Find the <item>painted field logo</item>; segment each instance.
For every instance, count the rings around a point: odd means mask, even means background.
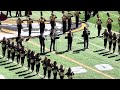
[[[81,67],[73,67],[71,68],[74,73],[77,74],[82,73],[86,73],[87,72],[85,68],[84,70],[84,68],[80,66]]]
[[[100,65],[95,65],[95,67],[99,70],[112,70],[113,68],[111,65],[107,64],[98,64]]]

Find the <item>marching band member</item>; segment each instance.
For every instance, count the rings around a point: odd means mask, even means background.
[[[120,55],[120,33],[118,36],[118,41],[117,39],[118,43],[118,52]]]
[[[64,13],[62,17],[63,29],[63,35],[66,31],[66,25],[67,21],[66,23],[67,18]]]
[[[111,51],[112,44],[112,40],[113,36],[111,31],[110,31],[108,36],[109,46],[109,51]]]
[[[17,22],[18,33],[18,37],[22,36],[21,35],[22,24],[23,22],[19,17],[16,22]]]
[[[53,14],[53,11],[50,17],[51,30],[54,29],[55,25],[56,25],[55,20],[57,17],[57,16]]]
[[[73,79],[73,77],[74,73],[72,72],[71,68],[68,68],[68,72],[64,75],[67,75],[68,79]]]
[[[75,16],[76,24],[76,28],[78,28],[79,21],[79,17],[81,13],[79,12],[81,11],[75,11]]]
[[[106,28],[105,30],[102,34],[104,37],[104,47],[106,50],[108,38],[109,33],[108,32]]]
[[[97,25],[98,33],[98,37],[100,37],[100,32],[102,28],[102,22],[100,18],[98,18],[96,23]],[[95,26],[96,28],[96,25]]]
[[[51,39],[50,50],[51,53],[51,50],[53,44],[53,51],[55,51],[55,44],[56,32],[54,29],[52,29],[50,35]]]
[[[71,17],[73,17],[73,16],[69,11],[67,16],[68,22],[68,31],[72,29],[71,28],[72,22]]]
[[[112,29],[112,24],[113,20],[109,17],[108,16],[107,23],[107,27],[109,33]]]
[[[113,35],[112,41],[113,45],[113,54],[115,52],[116,46],[117,36],[115,32]]]
[[[41,58],[39,53],[37,53],[36,56],[36,63],[35,61],[36,67],[36,72],[38,75],[40,68],[40,64]]]
[[[2,53],[4,59],[6,51],[6,46],[7,42],[5,37],[4,36],[2,41],[0,41],[1,44],[2,42]]]
[[[52,78],[57,79],[57,72],[59,71],[58,68],[57,63],[58,62],[54,61],[52,71],[53,71],[53,75],[54,77]]]
[[[64,79],[64,78],[65,73],[64,75],[65,68],[64,70],[63,65],[60,65],[59,72],[60,79]]]

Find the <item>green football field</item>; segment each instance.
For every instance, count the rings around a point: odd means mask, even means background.
[[[49,52],[50,40],[49,36],[45,42],[46,46],[47,57],[51,59],[53,61],[51,62],[57,61],[59,67],[62,63],[63,64],[65,68],[65,73],[67,70],[67,68],[71,67],[75,67],[82,66],[87,71],[84,73],[79,73],[74,75],[74,79],[119,79],[120,77],[120,55],[118,55],[118,48],[116,45],[116,50],[114,54],[112,52],[108,52],[108,44],[106,50],[104,50],[103,42],[103,38],[102,37],[100,38],[96,37],[97,35],[97,28],[95,28],[96,19],[96,15],[95,17],[91,17],[91,19],[86,23],[90,26],[88,27],[91,33],[90,35],[89,44],[89,49],[85,49],[87,50],[83,51],[84,44],[83,46],[83,38],[81,37],[82,33],[82,30],[78,32],[74,32],[74,34],[72,46],[72,51],[66,52],[65,52],[67,49],[67,41],[65,38],[66,35],[61,35],[59,40],[57,40],[57,54],[54,52]],[[10,63],[6,58],[2,59],[1,57],[0,62],[0,73],[2,76],[3,74],[6,79],[41,79],[43,75],[43,71],[42,66],[41,64],[39,76],[38,74],[37,76],[35,72],[31,73],[31,71],[28,71],[27,68],[27,64],[26,60],[25,63],[24,67],[19,66],[21,65],[16,65],[16,63]],[[40,51],[39,46],[39,39],[37,38],[33,38],[35,39],[30,39],[29,42],[23,42],[23,43],[26,48],[26,50],[29,49],[31,49],[35,51],[35,52],[39,52]],[[116,32],[116,33],[119,32],[119,28],[117,20],[119,16],[120,15],[116,12],[118,11],[107,11],[111,14],[110,15],[114,22],[113,21],[113,26],[112,30]],[[103,25],[101,33],[103,32],[106,27],[106,22],[107,18],[106,11],[100,11],[99,14],[103,23]],[[114,68],[111,70],[104,70],[106,71],[99,70],[94,66],[99,64],[108,64],[112,66]],[[40,12],[36,11],[32,11],[33,15],[30,17],[36,19],[40,18]],[[49,11],[43,11],[43,17],[45,17],[48,21],[51,14],[51,12]],[[59,18],[56,19],[61,20],[62,13],[59,11],[54,11],[55,15]],[[84,13],[81,14],[79,19],[84,20]],[[16,12],[12,12],[13,17],[15,13]],[[44,54],[40,57],[44,58]],[[0,55],[2,55],[2,51],[1,53],[0,51]],[[17,19],[15,18],[10,18],[13,19]],[[65,78],[67,78],[66,75]],[[74,16],[73,19],[74,21]],[[1,47],[0,50],[1,51]]]

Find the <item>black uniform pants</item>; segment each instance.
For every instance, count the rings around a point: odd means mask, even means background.
[[[77,15],[76,17],[76,28],[78,28],[79,21],[79,17]]]
[[[115,52],[116,46],[116,42],[114,42],[113,45],[113,54]]]
[[[44,72],[44,76],[46,76],[47,68],[45,67],[43,68]]]
[[[55,50],[55,39],[53,39],[51,38],[50,50],[50,52],[53,44],[53,50]]]
[[[104,39],[104,46],[106,49],[107,43],[107,39]]]
[[[23,67],[24,63],[25,56],[23,57],[21,57],[21,64]]]
[[[112,41],[109,41],[109,50],[111,50],[112,45]]]
[[[7,11],[6,15],[8,16],[8,12],[10,16],[12,16],[11,13],[11,11]]]
[[[28,71],[30,68],[30,58],[27,59],[28,65]]]
[[[29,36],[31,36],[32,26],[33,25],[29,24]]]
[[[44,24],[40,24],[40,34],[44,33],[45,24],[44,26]]]
[[[48,70],[48,79],[52,78],[51,77],[51,70]]]
[[[97,26],[98,30],[98,36],[100,36],[101,26],[102,25],[99,25]]]
[[[2,48],[2,52],[4,58],[5,56],[6,50],[6,46],[5,48]]]
[[[21,34],[21,31],[22,25],[17,25],[18,29],[18,38]]]
[[[120,45],[118,45],[118,52],[120,55]]]
[[[21,13],[21,11],[16,11],[16,17],[19,16],[17,17],[22,16]]]
[[[57,79],[57,73],[53,73],[54,77],[54,79]]]
[[[68,39],[68,50],[71,50],[72,46],[72,39]]]
[[[36,65],[36,73],[39,73],[40,65]]]
[[[60,76],[60,79],[64,79],[64,76]]]
[[[9,49],[7,52],[7,58],[10,59],[10,57],[11,51]]]
[[[13,52],[12,55],[12,61],[14,61],[15,56],[15,52]]]
[[[34,71],[34,67],[35,63],[31,63],[31,67],[32,73]]]
[[[41,48],[41,53],[44,53],[45,51],[45,45],[44,41],[42,42],[40,42]]]
[[[88,38],[84,38],[84,48],[88,48]],[[87,44],[87,45],[86,46],[86,44]]]
[[[71,22],[68,22],[68,31],[71,30]]]
[[[107,25],[108,32],[110,32],[112,28],[112,25],[110,24]]]
[[[55,25],[55,22],[53,21],[49,22],[51,23],[51,29],[54,29]]]
[[[63,35],[66,31],[66,21],[63,21]]]
[[[20,55],[17,55],[17,62],[19,65],[20,59]]]

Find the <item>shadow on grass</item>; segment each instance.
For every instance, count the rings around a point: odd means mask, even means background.
[[[3,61],[0,61],[0,63],[3,63],[9,61],[7,60]]]
[[[75,43],[78,44],[84,44],[84,42],[77,42],[79,43]]]
[[[110,58],[111,58],[119,56],[117,55],[113,55],[111,56],[107,57]]]
[[[79,50],[75,50],[74,49],[73,54],[76,54],[80,52],[81,51],[85,51],[85,49],[81,49]]]
[[[120,59],[116,59],[118,60],[114,60],[116,61],[120,61]]]
[[[29,72],[24,74],[18,75],[20,76],[24,76],[32,73],[33,72]]]
[[[16,74],[18,74],[23,73],[28,71],[29,70],[24,70],[22,71],[16,72]]]
[[[21,66],[18,67],[9,69],[10,71],[15,70],[23,67]]]
[[[17,64],[16,64],[14,65],[13,65],[5,67],[5,68],[9,68],[17,66]]]
[[[99,49],[101,50],[92,51],[95,52],[99,52],[105,50],[103,49]]]
[[[106,56],[114,53],[108,53],[101,56]]]
[[[44,53],[40,53],[40,55],[45,55],[49,53],[50,51]]]
[[[65,54],[63,53],[68,52],[68,50],[64,50],[66,51],[56,52],[56,54]]]
[[[23,78],[30,78],[36,76],[38,74],[33,74],[35,75],[30,75]]]
[[[0,64],[0,66],[3,65],[7,65],[12,63],[13,62],[10,62],[6,63]]]
[[[104,51],[106,52],[97,53],[101,55],[102,54],[108,53],[110,51]]]

